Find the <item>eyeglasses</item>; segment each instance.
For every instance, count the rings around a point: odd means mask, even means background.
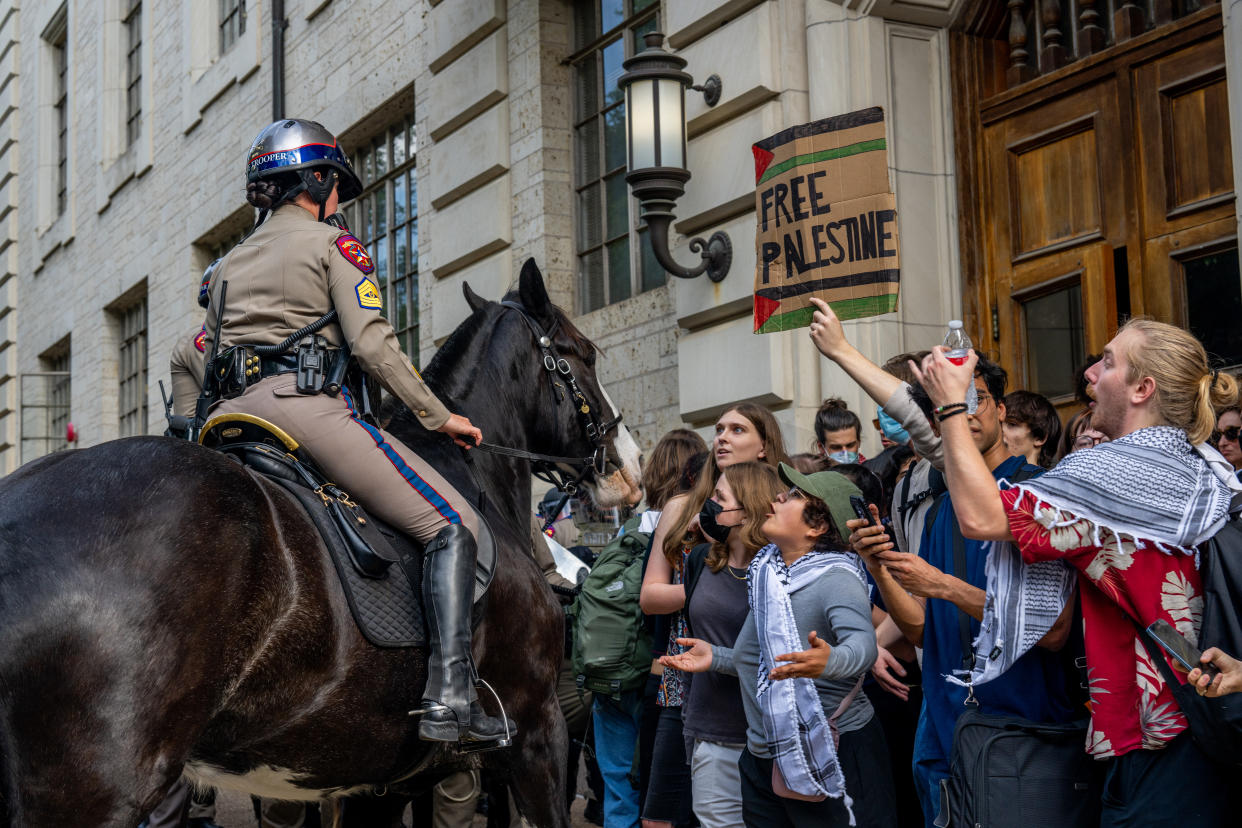
[[[780,493],[776,497],[777,502],[784,504],[791,498],[801,499],[805,499],[805,495],[801,490],[796,487],[792,487],[789,491]]]
[[[979,407],[983,407],[986,403],[995,399],[989,392],[976,389],[976,393]]]
[[[1237,426],[1233,426],[1220,430],[1213,430],[1211,437],[1212,444],[1219,443],[1222,437],[1227,440],[1234,442],[1238,442],[1240,433],[1242,433],[1242,427]]]
[[[1100,443],[1099,437],[1092,433],[1085,433],[1077,436],[1073,442],[1073,450],[1077,450],[1094,447]]]

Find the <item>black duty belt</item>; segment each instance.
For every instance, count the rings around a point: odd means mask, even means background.
[[[298,369],[298,358],[296,353],[290,353],[261,359],[261,376],[266,377],[288,373],[296,373]]]

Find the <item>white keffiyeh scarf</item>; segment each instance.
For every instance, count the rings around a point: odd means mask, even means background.
[[[773,681],[767,676],[779,664],[773,659],[778,655],[805,650],[808,645],[801,637],[795,622],[790,595],[816,580],[828,569],[839,567],[851,571],[867,584],[860,558],[852,553],[814,551],[786,566],[776,545],[770,544],[757,553],[750,566],[749,600],[759,640],[760,652],[756,695],[763,714],[764,731],[769,750],[790,790],[807,796],[824,795],[844,799],[853,826],[852,802],[845,792],[845,783],[838,760],[829,723],[813,679],[802,677]]]
[[[1051,530],[1086,518],[1094,527],[1093,545],[1103,545],[1110,534],[1119,542],[1127,537],[1134,542],[1146,541],[1167,554],[1195,554],[1195,547],[1212,536],[1224,523],[1234,501],[1242,502],[1242,487],[1228,462],[1209,445],[1191,446],[1183,430],[1164,425],[1140,429],[1116,440],[1070,454],[1045,475],[1013,486],[1000,480],[1001,489],[1016,488],[1035,497],[1042,504],[1036,519]],[[1058,561],[1024,564],[1017,548],[1011,543],[994,543],[986,563],[987,595],[980,633],[975,642],[976,663],[966,682],[950,677],[954,683],[982,684],[1002,674],[1046,634],[1072,594],[1074,579],[1070,568]]]

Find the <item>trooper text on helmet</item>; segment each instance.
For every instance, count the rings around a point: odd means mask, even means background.
[[[287,201],[291,201],[304,191],[318,207],[320,221],[336,211],[327,207],[335,188],[338,201],[349,201],[361,194],[361,183],[333,134],[317,122],[299,119],[286,119],[270,124],[261,131],[252,144],[247,161],[247,180],[249,184],[273,178],[282,186],[283,194],[272,205],[272,209]]]

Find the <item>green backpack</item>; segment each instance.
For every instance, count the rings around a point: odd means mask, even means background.
[[[623,692],[643,685],[650,670],[652,657],[650,634],[645,628],[639,602],[646,552],[650,542],[650,534],[638,531],[640,518],[636,516],[625,523],[622,533],[601,550],[569,613],[573,626],[573,646],[571,665],[579,689],[600,693],[616,698]]]

